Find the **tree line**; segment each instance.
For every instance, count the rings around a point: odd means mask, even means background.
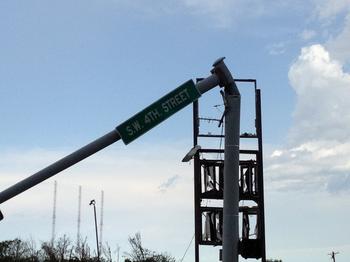
[[[17,238],[13,240],[8,240],[0,242],[0,262],[115,262],[119,262],[119,257],[116,257],[113,253],[110,246],[106,243],[100,247],[100,259],[97,255],[89,246],[87,242],[87,238],[81,240],[75,246],[68,236],[64,235],[53,242],[42,242],[39,248],[37,248],[36,243],[33,239],[28,240],[24,240]],[[124,262],[175,262],[175,258],[167,253],[159,253],[143,247],[140,233],[137,233],[133,236],[129,237],[130,251],[123,254]]]
[[[108,243],[106,243],[100,247],[100,257],[99,259],[95,251],[92,251],[87,242],[87,238],[80,240],[78,244],[74,245],[70,238],[64,235],[53,242],[42,242],[39,248],[37,248],[36,243],[32,238],[25,241],[18,238],[12,240],[8,240],[0,242],[0,262],[119,262],[119,255],[116,257],[112,251]],[[123,253],[123,258],[124,262],[176,262],[175,258],[165,252],[160,253],[151,250],[143,246],[140,233],[136,233],[134,236],[130,236],[128,240],[130,247],[130,251]],[[282,260],[276,259],[268,259],[267,262],[282,262]]]

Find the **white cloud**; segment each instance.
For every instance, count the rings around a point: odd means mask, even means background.
[[[350,150],[350,143],[344,143],[333,141],[315,141],[305,143],[298,146],[285,149],[284,153],[278,156],[274,156],[266,157],[266,168],[265,172],[268,174],[269,188],[274,189],[310,191],[328,190],[330,192],[345,191],[350,191],[350,185],[348,182],[348,174],[350,174],[350,158],[348,157]],[[347,183],[335,183],[338,179]]]
[[[285,190],[326,191],[333,193],[350,192],[350,105],[349,101],[350,93],[350,74],[345,70],[350,61],[350,0],[326,0],[316,4],[317,18],[323,23],[322,30],[332,32],[324,44],[316,44],[302,48],[299,56],[291,65],[288,75],[290,83],[296,94],[296,103],[293,115],[293,123],[288,133],[289,143],[283,147],[273,150],[271,154],[267,156],[265,165],[268,182],[267,186],[271,189]],[[300,35],[302,39],[309,40],[316,36],[316,32],[311,30],[304,30]],[[344,22],[335,23],[336,19]]]
[[[267,4],[261,0],[190,0],[180,0],[162,1],[158,0],[152,1],[148,0],[142,1],[133,1],[117,0],[118,5],[128,8],[148,17],[158,17],[165,15],[169,16],[170,15],[189,15],[195,17],[200,23],[202,25],[204,24],[209,27],[220,28],[228,28],[235,27],[248,19],[256,18],[275,13],[275,10],[283,10],[287,5],[294,6],[294,2],[290,1],[276,2],[272,2]]]
[[[314,45],[302,49],[301,54],[297,60],[291,67],[289,73],[290,82],[297,95],[297,101],[296,108],[294,112],[294,123],[291,129],[290,136],[294,143],[301,143],[314,140],[324,140],[346,141],[350,139],[350,135],[347,131],[350,126],[350,110],[348,100],[350,93],[350,75],[344,71],[340,62],[331,58],[329,53],[322,45]]]
[[[286,48],[287,44],[286,42],[277,42],[279,43],[275,43],[267,47],[268,51],[270,55],[280,55],[285,53],[286,52]]]
[[[181,0],[177,3],[182,3],[190,12],[203,20],[209,21],[210,24],[215,27],[219,27],[223,28],[234,27],[240,28],[239,26],[247,20],[253,20],[257,18],[261,19],[261,18],[276,14],[287,9],[296,8],[296,9],[303,6],[303,4],[297,4],[293,1],[288,0],[284,1],[270,1],[268,2],[260,0],[185,0]]]
[[[288,190],[320,191],[325,190],[333,193],[350,192],[350,105],[348,101],[350,94],[350,75],[344,68],[350,60],[350,0],[327,0],[316,3],[316,11],[318,19],[326,23],[332,24],[335,18],[346,16],[341,30],[333,30],[336,35],[329,38],[325,44],[316,44],[302,48],[301,53],[291,66],[288,75],[290,83],[296,94],[296,104],[293,116],[293,123],[288,133],[289,143],[279,149],[275,149],[271,155],[266,157],[266,171],[270,188]],[[304,40],[308,40],[314,37],[316,33],[305,29],[301,35]]]
[[[349,12],[345,19],[344,27],[343,28],[341,32],[335,37],[330,39],[326,44],[327,48],[331,51],[333,57],[338,60],[345,64],[350,62],[350,50],[349,46],[350,40],[350,12]],[[350,7],[350,3],[349,1],[349,5]]]
[[[305,29],[305,31],[304,29],[300,35],[301,39],[306,41],[310,40],[316,36],[317,35],[316,31],[312,30],[309,30]]]
[[[131,10],[148,17],[154,17],[158,18],[165,15],[169,16],[183,14],[194,16],[207,23],[207,25],[224,28],[231,26],[234,17],[233,13],[237,4],[241,1],[233,0],[218,0],[214,1],[206,0],[180,0],[162,1],[158,0],[152,1],[147,0],[143,1],[131,1],[119,0],[115,2],[120,6]]]
[[[316,8],[317,14],[321,19],[325,19],[332,18],[340,13],[350,10],[350,0],[324,0],[320,1],[317,1]]]
[[[169,178],[158,187],[159,190],[164,193],[165,192],[170,188],[174,187],[178,181],[180,177],[179,175],[174,175]]]
[[[298,190],[311,191],[326,190],[333,193],[344,191],[350,192],[350,105],[348,101],[350,94],[350,74],[345,72],[341,62],[333,58],[329,51],[320,44],[302,48],[301,53],[296,61],[290,66],[289,77],[290,83],[296,94],[296,105],[293,117],[293,123],[289,133],[289,144],[273,152],[270,156],[266,157],[266,172],[270,188],[282,190]]]
[[[283,151],[281,150],[274,150],[270,157],[272,158],[276,157],[280,157],[283,153]]]
[[[182,0],[183,4],[190,9],[191,13],[195,14],[202,17],[203,20],[206,17],[210,17],[213,23],[220,27],[227,27],[231,25],[233,16],[231,15],[234,8],[238,1],[222,0],[213,1],[207,0]]]

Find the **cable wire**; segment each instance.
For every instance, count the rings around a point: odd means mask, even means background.
[[[180,262],[182,262],[186,255],[192,243],[195,236],[195,234],[193,234],[193,236],[191,240],[184,253],[181,259],[180,258]]]

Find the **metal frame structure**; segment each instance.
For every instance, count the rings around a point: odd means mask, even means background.
[[[239,211],[241,219],[241,231],[238,247],[238,251],[241,256],[245,258],[250,258],[261,259],[262,262],[266,261],[264,205],[263,159],[262,134],[261,107],[261,94],[255,79],[234,79],[237,84],[244,82],[253,84],[255,93],[255,134],[244,133],[240,135],[240,139],[257,139],[257,149],[244,149],[240,148],[239,152],[240,156],[239,165],[240,172],[239,179],[239,201],[245,201],[246,200],[256,205],[250,206],[239,206]],[[200,258],[200,245],[219,246],[223,244],[223,206],[211,207],[204,206],[205,200],[213,199],[218,200],[223,200],[224,186],[224,160],[210,159],[210,153],[219,153],[224,154],[225,149],[209,148],[199,148],[199,138],[225,138],[225,134],[205,134],[201,133],[199,128],[201,119],[208,120],[200,117],[199,112],[199,104],[198,100],[193,103],[193,146],[198,148],[194,157],[194,195],[195,217],[195,262],[199,262]],[[254,216],[256,224],[254,239],[250,233],[250,227],[249,218]],[[210,234],[202,231],[210,231]],[[203,224],[203,217],[206,221]],[[210,178],[210,184],[207,183]]]

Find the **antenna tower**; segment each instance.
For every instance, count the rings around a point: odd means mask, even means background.
[[[339,252],[335,252],[333,251],[329,254],[327,255],[330,255],[333,262],[337,261],[335,259],[335,257],[336,255],[340,253]]]
[[[54,181],[54,190],[53,203],[53,207],[52,224],[52,232],[51,243],[52,247],[54,245],[55,235],[56,216],[56,206],[57,190],[57,181]]]
[[[100,206],[101,204],[100,215],[100,240],[99,247],[100,245],[100,250],[102,250],[103,240],[102,241],[103,231],[103,216],[104,200],[104,192],[102,189],[101,194],[101,202]]]
[[[82,191],[82,187],[83,186],[79,185],[78,202],[78,209],[77,226],[77,246],[80,247],[80,232],[81,216],[81,201]]]

